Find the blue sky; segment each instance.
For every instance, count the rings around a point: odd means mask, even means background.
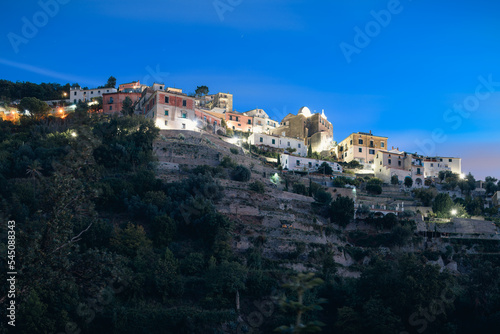
[[[90,86],[103,84],[111,74],[121,83],[136,80],[149,84],[157,80],[191,93],[199,85],[207,85],[211,92],[229,92],[234,94],[235,110],[244,111],[257,107],[262,108],[278,120],[290,112],[294,113],[303,105],[317,111],[323,110],[333,124],[335,140],[340,141],[352,132],[367,131],[389,137],[389,145],[411,152],[463,157],[463,169],[481,179],[488,175],[500,176],[500,4],[486,0],[443,2],[427,0],[378,1],[210,0],[145,0],[42,0],[41,3],[56,4],[48,7],[51,15],[40,14],[43,10],[38,1],[6,2],[0,15],[0,78],[18,81],[74,83]],[[356,47],[355,38],[359,29],[368,36],[347,59],[340,45]],[[36,32],[23,29],[26,21],[39,24]],[[377,25],[373,13],[384,19]],[[454,105],[463,107],[461,113],[453,111]],[[489,89],[482,83],[489,81]]]

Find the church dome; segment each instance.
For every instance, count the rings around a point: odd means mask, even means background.
[[[311,112],[309,108],[305,106],[301,108],[300,108],[298,112],[298,114],[302,114],[306,117],[310,117],[311,116]]]

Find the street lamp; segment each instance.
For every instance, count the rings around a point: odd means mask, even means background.
[[[458,212],[457,209],[453,209],[452,208],[451,213],[452,216],[456,216]]]

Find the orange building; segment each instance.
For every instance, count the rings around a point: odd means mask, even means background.
[[[137,102],[141,97],[142,94],[138,92],[131,93],[119,92],[113,93],[103,93],[103,113],[110,113],[121,112],[123,106],[123,102],[128,96],[132,101],[133,103]]]
[[[253,118],[252,116],[247,116],[241,113],[235,111],[233,112],[226,112],[225,114],[225,118],[226,124],[228,128],[234,130],[232,131],[253,132],[253,126],[252,122]]]

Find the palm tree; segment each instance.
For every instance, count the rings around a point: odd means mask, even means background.
[[[36,177],[40,177],[42,176],[41,172],[43,169],[41,166],[41,165],[38,160],[36,160],[30,165],[29,165],[25,173],[31,177],[33,181],[34,195],[34,200],[36,197]]]

